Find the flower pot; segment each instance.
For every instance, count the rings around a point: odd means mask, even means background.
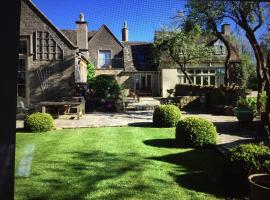
[[[240,123],[248,123],[252,122],[254,118],[256,115],[256,111],[249,109],[240,109],[236,108],[235,110],[234,108],[234,113]]]
[[[249,185],[250,183],[251,196],[251,200],[265,200],[270,198],[270,175],[268,174],[253,174],[248,177]]]

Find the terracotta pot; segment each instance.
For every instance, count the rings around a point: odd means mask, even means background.
[[[251,200],[265,200],[270,199],[270,174],[253,174],[248,177],[249,185],[250,183],[251,196]]]

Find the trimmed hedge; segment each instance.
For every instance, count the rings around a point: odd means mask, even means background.
[[[270,148],[266,146],[259,144],[241,144],[229,150],[229,158],[234,170],[238,172],[240,172],[247,176],[248,175],[255,173],[267,173],[269,169],[270,165],[269,166],[270,158]]]
[[[180,121],[179,121],[176,127],[176,143],[180,145],[180,146],[191,147],[202,147],[211,145],[216,144],[217,137],[217,133],[216,128],[213,123],[208,121],[208,120],[202,118],[192,117],[188,117],[184,119]]]
[[[153,117],[153,122],[154,126],[159,127],[175,127],[177,123],[180,119],[181,117],[181,113],[179,108],[174,105],[161,105],[154,110]]]
[[[51,115],[47,113],[41,113],[37,112],[37,113],[32,114],[27,117],[24,122],[24,127],[27,131],[36,132],[46,132],[52,130],[52,129],[54,126],[54,121]]]

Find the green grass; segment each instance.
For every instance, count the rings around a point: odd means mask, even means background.
[[[175,199],[180,200],[190,199],[195,200],[200,199],[220,199],[224,197],[224,189],[221,184],[221,177],[223,161],[219,154],[212,150],[208,149],[203,149],[199,150],[175,148],[174,141],[174,128],[166,129],[131,127],[123,127],[119,128],[109,128],[75,129],[56,131],[39,134],[17,133],[16,166],[17,170],[21,160],[25,154],[24,149],[27,145],[35,145],[30,176],[28,177],[20,177],[16,174],[15,191],[15,199],[20,200],[45,200],[49,199],[56,200],[61,199],[65,200],[94,199]]]

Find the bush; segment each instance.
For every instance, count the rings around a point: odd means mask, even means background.
[[[251,110],[256,110],[256,105],[257,105],[256,101],[257,103],[256,97],[253,97],[243,98],[241,96],[237,102],[237,107],[238,109]]]
[[[154,110],[153,117],[153,124],[157,127],[172,127],[176,126],[177,122],[179,121],[181,117],[181,113],[179,109],[179,108],[174,105],[161,105]]]
[[[32,132],[44,132],[52,130],[53,126],[54,126],[53,119],[51,115],[47,113],[38,113],[40,112],[29,115],[29,116],[25,119],[24,124],[25,129]]]
[[[217,134],[216,128],[213,124],[213,123],[201,118],[192,117],[188,117],[184,119],[180,121],[179,121],[176,127],[176,143],[177,143],[182,146],[191,147],[202,147],[214,144],[216,144]]]
[[[229,158],[234,170],[238,172],[245,173],[243,174],[247,176],[254,173],[265,173],[269,170],[266,169],[269,167],[270,157],[270,148],[266,146],[259,144],[242,144],[240,145],[235,147],[229,150]]]

